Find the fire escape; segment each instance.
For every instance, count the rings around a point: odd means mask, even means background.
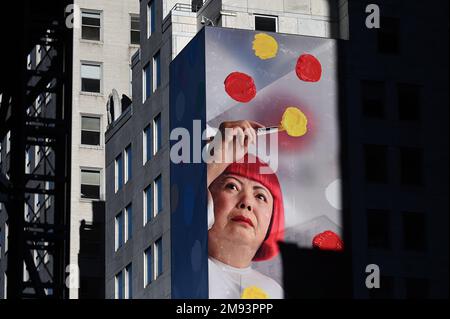
[[[0,75],[0,142],[9,143],[9,152],[3,148],[3,169],[0,169],[0,200],[3,204],[9,230],[6,274],[7,278],[6,293],[8,299],[33,298],[68,298],[68,288],[66,284],[66,270],[69,258],[70,179],[71,120],[72,112],[72,63],[73,31],[68,22],[70,18],[69,1],[27,1],[18,1],[7,9],[0,8],[0,29],[2,42],[2,71]],[[31,151],[34,150],[35,165],[29,165]],[[29,56],[39,56],[39,62]]]

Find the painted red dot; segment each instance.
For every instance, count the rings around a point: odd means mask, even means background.
[[[314,237],[312,242],[313,248],[323,250],[342,251],[343,249],[343,242],[339,236],[335,233],[331,231],[328,230],[324,232],[319,234],[318,234]]]
[[[320,61],[312,55],[308,54],[304,54],[299,57],[296,66],[296,72],[298,77],[302,80],[308,82],[317,82],[321,79],[322,71],[322,67]]]
[[[256,95],[256,87],[254,81],[252,77],[246,74],[238,72],[234,72],[229,74],[225,80],[224,85],[225,83],[225,90],[229,95],[232,98],[236,101],[246,103],[252,100]]]

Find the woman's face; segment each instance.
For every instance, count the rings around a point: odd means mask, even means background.
[[[273,208],[273,198],[269,190],[260,183],[247,178],[231,174],[219,176],[210,186],[210,191],[213,199],[214,207],[215,222],[209,232],[209,238],[220,243],[221,240],[233,241],[241,245],[248,245],[256,251],[265,239],[271,219]]]

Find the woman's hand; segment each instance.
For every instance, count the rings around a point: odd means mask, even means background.
[[[256,130],[257,129],[265,126],[257,122],[245,120],[241,120],[239,121],[230,121],[221,123],[219,129],[210,146],[214,152],[208,162],[208,187],[226,168],[231,163],[240,161],[248,152],[248,147],[251,143],[256,144],[257,137]]]

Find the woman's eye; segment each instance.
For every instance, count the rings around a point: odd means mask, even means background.
[[[266,201],[266,197],[264,195],[260,194],[259,193],[256,197],[261,200]]]
[[[237,186],[235,184],[229,183],[226,185],[226,188],[234,190],[238,190]]]

